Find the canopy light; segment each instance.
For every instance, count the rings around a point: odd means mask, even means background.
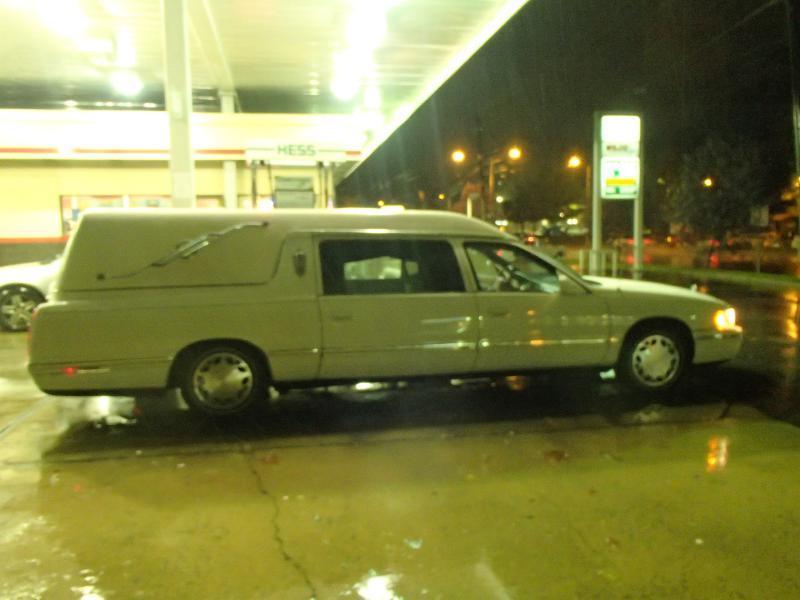
[[[111,75],[110,80],[113,89],[119,94],[130,97],[138,95],[142,90],[144,85],[141,79],[136,73],[129,71],[117,71]]]

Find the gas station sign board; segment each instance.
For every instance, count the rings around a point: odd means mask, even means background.
[[[600,196],[606,200],[631,200],[637,198],[640,190],[641,180],[640,148],[641,144],[641,117],[633,115],[603,115],[600,120]]]

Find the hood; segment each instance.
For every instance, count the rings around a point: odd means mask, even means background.
[[[582,278],[590,284],[590,290],[598,289],[609,292],[617,292],[625,294],[668,296],[675,298],[682,298],[722,304],[727,304],[723,301],[707,294],[682,287],[666,284],[645,281],[603,277],[587,276]]]

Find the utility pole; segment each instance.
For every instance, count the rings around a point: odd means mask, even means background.
[[[796,194],[796,205],[798,216],[797,226],[795,235],[800,237],[800,100],[798,96],[798,89],[800,77],[798,73],[800,53],[800,40],[797,35],[800,28],[798,21],[800,14],[792,0],[783,0],[787,19],[787,33],[789,48],[789,60],[792,112],[792,116],[794,151],[794,169],[792,184]]]
[[[782,0],[786,13],[788,46],[789,44],[789,73],[791,93],[794,152],[794,173],[795,183],[800,176],[800,100],[798,96],[798,89],[800,77],[797,70],[800,66],[798,59],[800,55],[800,40],[797,35],[798,31],[798,21],[800,13],[792,0]]]

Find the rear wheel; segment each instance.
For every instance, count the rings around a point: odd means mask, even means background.
[[[6,288],[0,291],[0,328],[13,332],[24,331],[29,329],[34,309],[45,300],[39,292],[32,288],[24,286]]]
[[[670,390],[676,385],[685,371],[689,357],[687,346],[681,335],[669,328],[659,328],[643,329],[630,336],[626,341],[620,356],[618,372],[625,383],[636,389],[657,392]]]
[[[183,359],[178,366],[177,379],[184,399],[191,408],[206,414],[221,416],[240,414],[252,407],[254,403],[267,397],[267,376],[263,363],[253,352],[232,344],[215,344],[202,347],[192,352]]]

